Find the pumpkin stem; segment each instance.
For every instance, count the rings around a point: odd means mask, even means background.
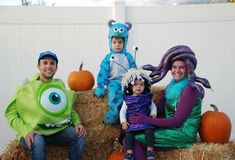
[[[79,67],[79,71],[82,71],[82,68],[84,63],[82,61]]]
[[[218,112],[218,107],[214,104],[210,104],[211,108],[212,106],[214,110],[216,112]]]

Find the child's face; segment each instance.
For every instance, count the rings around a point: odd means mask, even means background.
[[[145,86],[144,87],[144,82],[141,80],[135,80],[134,83],[133,87],[132,85],[133,96],[137,96],[141,94],[144,90]]]
[[[123,49],[124,43],[123,38],[117,37],[113,37],[112,40],[112,47],[114,51],[115,52],[119,52]]]

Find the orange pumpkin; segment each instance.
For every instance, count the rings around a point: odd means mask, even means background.
[[[79,71],[72,71],[69,75],[67,79],[67,82],[70,89],[76,91],[83,91],[92,89],[94,85],[94,77],[92,73],[90,71],[86,70],[82,70],[83,64],[82,62],[79,68]]]
[[[209,105],[214,108],[214,111],[208,111],[203,114],[201,118],[201,123],[199,131],[199,134],[203,142],[204,141],[210,143],[227,143],[230,137],[231,131],[231,122],[229,118],[226,114],[222,112],[218,112],[218,108],[213,104]]]
[[[124,152],[113,151],[110,155],[108,159],[109,160],[123,160],[124,158]]]

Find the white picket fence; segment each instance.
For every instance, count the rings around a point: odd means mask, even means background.
[[[96,76],[99,69],[99,65],[104,56],[109,52],[108,39],[108,27],[107,23],[109,19],[113,19],[123,22],[130,21],[134,27],[130,31],[128,46],[130,53],[134,45],[140,46],[137,55],[137,61],[138,65],[149,64],[157,65],[165,51],[174,45],[185,44],[191,47],[195,52],[198,59],[198,65],[196,71],[197,75],[210,79],[214,92],[207,89],[203,104],[203,111],[208,110],[210,103],[217,104],[220,110],[228,114],[232,121],[234,128],[235,124],[233,101],[235,86],[235,69],[234,65],[235,55],[235,4],[217,4],[195,5],[170,6],[138,7],[125,6],[125,2],[117,2],[111,7],[0,7],[0,71],[1,75],[0,94],[0,121],[2,122],[0,126],[1,131],[0,142],[0,153],[3,151],[7,144],[15,135],[6,122],[4,115],[7,103],[15,91],[18,85],[22,83],[24,79],[34,74],[37,70],[36,66],[38,53],[43,50],[51,50],[57,52],[59,56],[59,67],[56,76],[61,78],[66,81],[68,74],[72,71],[77,69],[82,60],[85,64],[84,68],[89,70]],[[170,75],[158,85],[166,84],[170,79]],[[233,130],[231,139],[235,139],[235,131]]]

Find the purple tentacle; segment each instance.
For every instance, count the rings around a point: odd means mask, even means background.
[[[152,81],[151,83],[153,84],[153,82],[155,83],[159,81],[160,79],[161,81],[161,77],[165,76],[163,75],[161,75],[159,74],[163,74],[163,72],[156,67],[153,66],[149,64],[147,65],[142,66],[142,69],[150,71],[152,71],[149,76],[153,79],[151,79]],[[161,76],[157,76],[159,75],[160,75]]]
[[[152,78],[161,74],[163,72],[159,70],[156,70],[149,74],[150,77]]]
[[[169,49],[163,56],[159,64],[156,68],[160,69],[159,70],[163,68],[164,61],[168,61],[169,58],[169,56],[172,56],[170,55],[176,53],[172,51],[175,51],[177,50],[178,53],[181,48],[181,52],[183,47],[185,52],[185,50],[190,51],[193,53],[191,54],[194,54],[189,47],[182,45],[178,45],[180,46],[176,46]],[[167,56],[168,58],[166,58]]]
[[[197,77],[196,75],[195,80],[196,82],[200,83],[206,88],[211,89],[211,86],[208,80],[205,78]]]
[[[154,65],[148,64],[143,66],[142,65],[142,69],[150,71],[156,71],[156,67],[152,66]]]
[[[199,94],[200,97],[203,98],[205,93],[204,89],[200,84],[196,84],[196,82],[200,83],[206,88],[211,88],[209,81],[205,78],[203,78],[197,77],[195,73],[194,72],[193,66],[192,62],[188,59],[186,59],[186,63],[187,67],[188,77],[190,85],[194,87],[198,90]]]
[[[188,78],[190,85],[194,85],[195,81],[195,78],[194,67],[192,63],[189,59],[186,59],[185,61],[187,70]]]
[[[173,58],[182,55],[183,53],[187,54],[186,53],[193,55],[194,55],[194,51],[193,53],[190,48],[186,46],[180,45],[181,46],[177,46],[173,47],[166,52],[162,58],[159,65],[156,67],[151,66],[153,65],[149,65],[143,66],[143,69],[152,71],[152,74],[151,72],[150,77],[152,77],[152,83],[156,83],[163,79],[169,70],[170,68],[170,63],[171,63]],[[196,65],[196,61],[192,58],[191,58],[193,62],[195,62]]]
[[[195,79],[196,75],[194,71],[194,65],[193,65],[191,60],[190,59],[186,59],[185,62],[186,62],[187,70],[188,77],[189,83],[190,86],[194,87],[198,90],[199,94],[199,95],[202,99],[204,96],[204,90],[202,86],[198,84],[195,83]]]
[[[162,66],[163,67],[159,66],[156,68],[160,68],[159,69],[161,73],[158,77],[154,77],[152,80],[152,83],[154,83],[158,82],[164,78],[169,70],[170,70],[170,66],[171,68],[170,63],[172,62],[172,58],[178,56],[182,54],[183,53],[176,50],[170,50],[170,53],[169,50],[166,54],[168,55],[164,56],[164,58]],[[183,49],[179,50],[182,51],[183,51]],[[154,72],[157,73],[159,72]]]
[[[164,62],[166,57],[168,56],[169,52],[168,50],[163,56],[158,66],[156,67],[160,69],[163,67],[163,62]]]
[[[158,68],[153,66],[149,64],[142,66],[142,69],[150,71],[152,71],[152,73],[148,76],[153,77],[160,74],[161,72]]]
[[[151,80],[151,84],[154,84],[158,82],[164,78],[167,73],[168,72],[160,72],[162,73],[158,76],[153,77]]]
[[[194,87],[196,87],[197,91],[198,90],[200,98],[203,99],[205,94],[204,88],[200,85],[195,83],[193,84],[195,84]]]

